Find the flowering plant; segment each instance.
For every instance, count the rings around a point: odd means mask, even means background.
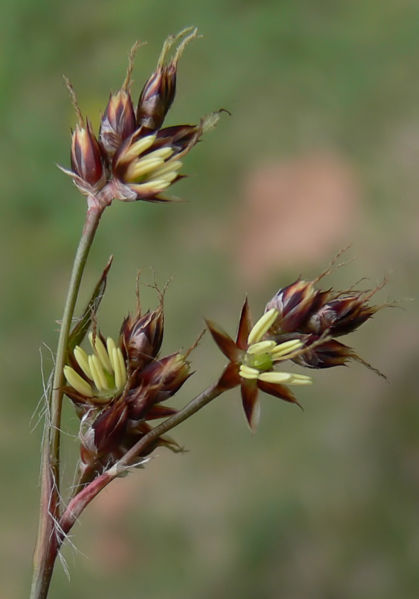
[[[343,365],[352,360],[364,362],[355,351],[335,338],[351,333],[376,313],[381,306],[370,305],[370,299],[378,288],[370,292],[322,290],[315,287],[327,272],[308,282],[300,279],[281,289],[268,301],[262,315],[252,324],[248,299],[244,303],[235,340],[211,320],[206,325],[216,344],[229,361],[221,373],[215,373],[213,383],[179,410],[166,404],[182,387],[191,374],[190,356],[197,342],[186,351],[161,355],[164,326],[164,293],[160,292],[160,301],[153,310],[142,310],[138,290],[136,311],[123,319],[117,337],[105,336],[98,325],[98,309],[106,287],[111,261],[105,267],[84,311],[72,327],[76,303],[88,254],[104,210],[115,200],[124,201],[168,202],[174,200],[165,193],[179,179],[184,157],[219,119],[221,111],[214,112],[194,125],[162,126],[175,96],[178,62],[187,44],[198,35],[196,28],[188,28],[165,41],[155,70],[145,83],[135,110],[130,88],[136,44],[130,54],[127,75],[119,91],[110,95],[96,136],[88,119],[82,115],[72,85],[67,81],[78,121],[72,134],[71,151],[71,169],[62,168],[87,200],[86,220],[75,257],[62,320],[53,374],[47,392],[49,417],[46,421],[42,452],[40,520],[34,559],[34,570],[31,599],[41,599],[47,597],[55,562],[65,539],[85,507],[113,480],[143,466],[157,447],[164,446],[176,452],[183,448],[166,434],[227,390],[239,386],[246,419],[252,429],[256,428],[259,417],[260,391],[288,402],[299,403],[290,388],[312,384],[312,377],[292,368],[320,369]],[[79,420],[79,460],[75,484],[65,502],[61,497],[60,458],[61,413],[64,397],[71,401]]]

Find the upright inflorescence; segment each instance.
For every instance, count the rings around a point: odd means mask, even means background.
[[[91,204],[106,206],[115,199],[125,201],[143,200],[157,202],[163,202],[171,199],[161,194],[170,186],[181,178],[180,171],[183,164],[182,159],[198,141],[203,133],[215,126],[220,113],[212,113],[195,125],[181,125],[162,128],[167,113],[175,97],[178,62],[187,44],[197,36],[197,28],[188,28],[169,38],[165,42],[155,70],[144,85],[135,111],[130,89],[134,55],[137,45],[132,49],[127,75],[121,89],[111,95],[102,117],[98,137],[93,132],[89,121],[81,115],[71,84],[67,81],[77,112],[79,121],[72,135],[71,160],[71,170],[61,169],[73,178],[74,183]],[[178,42],[174,55],[170,59],[170,49]]]

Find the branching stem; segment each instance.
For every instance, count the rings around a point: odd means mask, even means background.
[[[62,533],[58,543],[61,545],[65,537],[64,535],[68,534],[78,518],[87,506],[101,490],[102,490],[113,480],[128,470],[130,466],[139,461],[139,457],[146,455],[148,450],[153,447],[159,437],[175,427],[182,422],[194,414],[226,390],[217,384],[209,387],[189,402],[186,406],[154,428],[137,442],[121,459],[108,470],[87,485],[70,501],[61,518],[59,527]]]

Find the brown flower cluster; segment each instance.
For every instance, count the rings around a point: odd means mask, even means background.
[[[357,360],[371,368],[369,364],[360,358],[352,349],[334,338],[353,332],[377,312],[382,307],[368,304],[371,297],[381,286],[371,291],[361,292],[352,290],[337,292],[332,289],[320,290],[314,285],[327,273],[323,273],[319,278],[308,282],[300,279],[278,291],[268,303],[261,318],[252,326],[247,299],[242,309],[236,341],[213,322],[207,321],[208,327],[216,343],[230,361],[220,378],[219,385],[226,389],[240,385],[244,411],[250,427],[254,429],[258,422],[260,409],[258,394],[260,390],[288,402],[298,403],[288,385],[306,385],[311,383],[311,377],[301,374],[276,370],[278,363],[288,360],[308,368],[317,369],[344,365],[350,360]]]
[[[383,305],[377,306],[368,304],[370,299],[383,285],[378,286],[372,290],[362,292],[353,290],[337,291],[330,289],[323,291],[314,287],[321,277],[309,282],[299,279],[290,285],[279,290],[267,304],[266,310],[274,308],[279,313],[269,332],[278,342],[291,339],[298,339],[302,344],[302,351],[293,360],[302,366],[318,369],[344,365],[354,359],[368,365],[350,347],[335,339],[354,331],[375,314]]]
[[[81,475],[84,483],[122,457],[135,443],[151,430],[149,421],[172,415],[177,411],[163,403],[177,392],[190,375],[190,366],[186,355],[178,352],[162,357],[158,356],[162,342],[164,321],[162,301],[157,309],[142,314],[139,306],[135,315],[124,319],[117,344],[110,338],[105,339],[100,332],[90,332],[89,339],[93,353],[89,355],[79,346],[75,347],[64,370],[67,385],[64,389],[67,396],[72,399],[81,420],[80,436],[81,446]],[[181,449],[170,437],[159,437],[153,446],[147,449],[147,455],[158,445],[163,445],[175,450]]]
[[[115,199],[126,201],[144,200],[162,203],[171,199],[161,194],[171,185],[183,177],[179,173],[182,166],[182,159],[198,141],[203,133],[215,125],[219,117],[219,112],[204,117],[198,125],[181,125],[162,128],[167,113],[175,97],[178,61],[186,45],[197,36],[197,28],[187,28],[177,35],[169,37],[165,42],[155,70],[144,85],[135,110],[130,90],[133,62],[136,46],[132,50],[126,79],[118,92],[111,94],[102,117],[98,137],[96,137],[88,120],[82,117],[71,85],[67,81],[80,122],[72,134],[71,159],[72,170],[61,169],[70,175],[81,193],[87,196],[90,203],[107,206]],[[172,58],[167,58],[175,42],[179,42]]]

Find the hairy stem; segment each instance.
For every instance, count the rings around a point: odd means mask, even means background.
[[[143,437],[117,462],[113,466],[82,489],[69,503],[60,520],[61,537],[59,542],[62,543],[64,539],[64,535],[68,534],[78,518],[87,506],[97,495],[102,490],[112,481],[136,463],[142,455],[147,455],[147,451],[157,442],[158,438],[194,414],[222,393],[225,389],[216,384],[209,387],[193,399],[183,408],[178,412],[165,420],[159,425],[155,427]]]
[[[67,356],[67,344],[74,310],[86,261],[104,208],[94,205],[88,208],[85,223],[75,257],[67,294],[61,325],[57,349],[52,387],[49,398],[49,414],[46,421],[42,445],[41,486],[40,513],[38,531],[33,563],[33,578],[30,599],[46,599],[55,561],[60,543],[57,534],[56,525],[60,517],[60,503],[59,499],[60,477],[59,465],[60,461],[60,433],[64,377],[63,370]]]

